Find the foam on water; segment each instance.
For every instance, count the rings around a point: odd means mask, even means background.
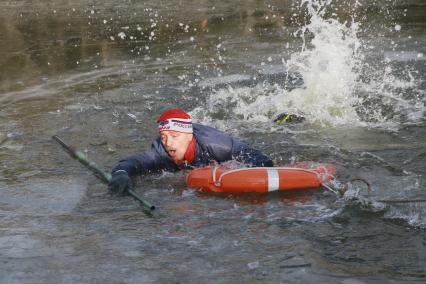
[[[283,112],[303,115],[308,122],[325,126],[349,125],[353,126],[394,127],[407,121],[414,122],[421,120],[424,116],[425,109],[424,102],[414,95],[407,99],[406,93],[415,93],[420,83],[420,79],[416,78],[416,72],[407,68],[401,72],[393,68],[391,60],[384,58],[384,54],[376,55],[378,63],[371,62],[366,56],[370,47],[357,36],[361,24],[353,20],[342,23],[335,19],[325,17],[326,8],[334,3],[330,1],[306,0],[301,3],[307,10],[310,17],[309,23],[297,30],[293,35],[301,38],[303,43],[300,51],[293,53],[288,60],[283,59],[282,70],[291,74],[300,74],[304,83],[302,87],[289,90],[280,85],[260,84],[253,88],[223,88],[211,93],[207,99],[209,112],[205,113],[205,107],[196,109],[192,113],[198,120],[209,123],[213,120],[220,124],[217,120],[240,120],[263,123]]]

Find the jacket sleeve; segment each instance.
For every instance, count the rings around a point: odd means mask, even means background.
[[[158,152],[155,147],[153,142],[153,145],[151,149],[144,152],[145,153],[130,156],[124,159],[119,161],[117,165],[112,169],[112,173],[117,171],[122,170],[126,171],[130,176],[148,174],[146,173],[156,172],[166,168],[167,166]]]
[[[273,163],[271,159],[260,151],[251,147],[243,141],[233,138],[232,139],[232,158],[245,164],[255,167],[272,167]]]

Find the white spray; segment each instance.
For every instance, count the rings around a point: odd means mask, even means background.
[[[309,121],[332,125],[349,124],[359,124],[360,120],[354,108],[359,101],[353,94],[355,89],[358,76],[356,72],[360,63],[359,49],[361,44],[356,34],[358,27],[357,23],[340,23],[334,19],[323,19],[324,5],[329,5],[329,1],[322,3],[318,1],[305,1],[301,4],[306,4],[310,17],[310,23],[304,27],[298,32],[303,39],[304,44],[300,53],[294,54],[286,64],[290,72],[297,72],[301,74],[304,81],[304,87],[295,89],[291,92],[285,93],[276,102],[285,112],[300,114],[306,117]],[[311,42],[312,48],[305,48],[305,38],[308,32],[312,33],[314,37]]]
[[[310,17],[309,23],[298,30],[294,35],[301,38],[303,43],[300,52],[293,53],[289,60],[283,60],[284,69],[291,74],[300,74],[304,82],[303,86],[290,91],[278,86],[271,86],[260,84],[253,88],[224,88],[213,93],[206,99],[211,115],[205,113],[204,108],[194,110],[193,115],[203,122],[215,120],[216,124],[221,124],[213,115],[225,111],[234,115],[224,117],[224,119],[247,120],[254,122],[265,122],[283,112],[296,114],[304,116],[308,122],[322,125],[333,126],[344,125],[359,126],[372,125],[372,121],[377,125],[383,124],[388,118],[382,112],[379,105],[363,107],[365,101],[378,96],[391,99],[395,102],[392,85],[396,80],[389,81],[389,66],[384,66],[385,70],[373,70],[374,74],[367,74],[374,79],[367,83],[361,81],[360,77],[368,65],[363,58],[365,50],[361,41],[357,35],[359,24],[354,21],[341,23],[337,20],[330,18],[326,19],[324,15],[327,7],[331,5],[331,0],[324,1],[318,0],[303,0],[301,4],[306,8]],[[399,98],[399,103],[394,107],[401,109],[414,104]],[[357,111],[362,110],[371,123],[368,123],[359,116]],[[409,82],[402,82],[407,87],[413,87],[414,79]],[[306,43],[309,36],[314,36],[308,47]],[[368,96],[358,96],[361,91]]]

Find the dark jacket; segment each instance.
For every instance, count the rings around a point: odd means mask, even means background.
[[[243,163],[249,166],[266,167],[274,166],[270,158],[259,151],[250,147],[244,142],[231,137],[220,131],[210,127],[198,124],[193,124],[193,133],[197,142],[196,145],[195,157],[193,161],[189,166],[192,167],[199,167],[209,165],[213,160],[219,163],[231,160],[235,160]],[[152,144],[151,149],[141,154],[134,155],[122,160],[113,168],[112,172],[120,170],[125,170],[130,176],[155,172],[162,170],[171,171],[177,171],[185,168],[189,165],[178,165],[170,158],[161,142],[159,137]]]

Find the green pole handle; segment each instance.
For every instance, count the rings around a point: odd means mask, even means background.
[[[94,162],[89,160],[86,155],[82,152],[74,149],[68,145],[63,141],[56,135],[51,138],[59,143],[66,152],[73,158],[77,160],[87,168],[93,172],[100,180],[107,184],[111,181],[111,174],[104,171]],[[131,196],[140,202],[143,206],[151,211],[155,209],[155,206],[151,204],[142,198],[133,190],[129,189],[128,192]]]

